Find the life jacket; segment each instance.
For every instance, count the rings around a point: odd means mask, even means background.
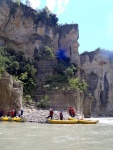
[[[13,109],[12,111],[11,114],[12,112],[12,116],[13,118],[15,113]]]
[[[61,111],[60,113],[60,117],[63,117],[63,115]]]
[[[75,114],[75,110],[73,109],[72,108],[71,112],[74,116]]]
[[[71,113],[72,115],[72,108],[70,108],[68,110],[70,115]]]
[[[50,110],[50,115],[53,115],[53,110]]]

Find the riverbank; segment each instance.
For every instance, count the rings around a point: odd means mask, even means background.
[[[27,122],[31,122],[42,123],[46,123],[47,119],[46,118],[49,114],[49,110],[45,110],[33,108],[24,108],[24,112],[23,116],[26,118]],[[63,114],[63,119],[66,120],[67,120],[69,116],[68,111],[62,110]],[[59,115],[60,111],[54,110],[56,111],[52,110],[54,111],[53,119],[59,119]]]

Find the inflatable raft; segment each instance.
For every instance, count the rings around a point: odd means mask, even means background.
[[[92,120],[80,119],[72,118],[70,117],[67,119],[72,120],[77,120],[77,123],[84,124],[95,124],[99,122],[99,120]]]
[[[55,124],[75,124],[79,121],[77,120],[52,120],[48,119],[48,123]]]
[[[17,117],[12,118],[10,117],[4,116],[6,117],[0,117],[0,121],[11,121],[22,122],[26,122],[26,119],[25,118]]]
[[[84,120],[78,120],[78,123],[85,124],[95,124],[99,122],[99,120],[88,120],[82,119]]]

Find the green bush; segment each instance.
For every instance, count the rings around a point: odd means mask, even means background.
[[[56,14],[51,13],[51,11],[46,7],[41,10],[37,10],[38,14],[37,12],[37,16],[36,14],[34,18],[34,23],[36,24],[40,23],[38,22],[40,21],[46,24],[47,25],[52,27],[53,26],[58,26],[57,22],[58,24],[58,19],[56,15]]]
[[[31,95],[25,95],[23,101],[23,102],[28,103],[32,103],[33,101],[31,97]]]
[[[35,57],[36,60],[47,60],[54,59],[55,55],[54,57],[54,53],[53,49],[47,46],[43,47],[40,49],[40,52],[36,52]]]
[[[6,71],[17,79],[21,80],[24,86],[24,95],[27,94],[32,94],[32,93],[34,90],[36,84],[35,75],[37,71],[38,70],[34,67],[34,63],[32,59],[26,57],[24,52],[23,51],[19,51],[15,50],[14,46],[10,44],[10,45],[4,47],[0,47],[0,73],[2,73]]]
[[[88,85],[85,80],[81,80],[81,82],[79,78],[72,78],[70,79],[69,80],[69,84],[72,89],[79,91],[85,91],[86,90]]]
[[[45,108],[49,106],[51,105],[49,104],[51,104],[48,96],[46,95],[38,102],[37,103],[37,107]]]

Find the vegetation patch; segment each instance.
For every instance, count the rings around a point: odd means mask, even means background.
[[[52,104],[51,103],[49,99],[49,96],[48,95],[44,95],[44,97],[38,102],[37,103],[37,107],[46,108],[44,107],[48,107]]]
[[[24,94],[32,94],[34,90],[36,83],[35,75],[37,71],[35,67],[34,68],[34,64],[33,60],[25,55],[24,51],[17,51],[14,47],[13,45],[7,45],[9,46],[0,47],[0,73],[8,72],[10,74],[16,79],[19,80],[21,80],[24,86]]]

